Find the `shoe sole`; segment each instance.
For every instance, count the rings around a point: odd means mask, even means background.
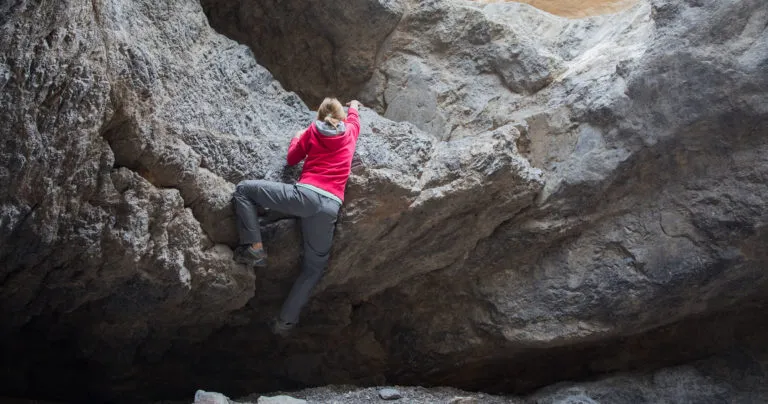
[[[258,260],[260,261],[253,262],[252,261],[250,265],[253,267],[257,267],[262,268],[267,267],[267,263],[266,260]]]
[[[295,324],[292,325],[288,327],[284,327],[280,326],[275,322],[273,321],[270,325],[270,329],[272,333],[279,336],[284,337],[288,336],[294,330],[295,326]]]

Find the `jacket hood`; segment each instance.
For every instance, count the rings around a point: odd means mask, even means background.
[[[324,121],[316,120],[315,125],[318,130],[322,135],[327,136],[338,136],[344,134],[346,130],[345,122],[341,122],[335,127]]]

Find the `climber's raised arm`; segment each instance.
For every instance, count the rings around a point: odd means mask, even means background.
[[[358,100],[353,100],[345,104],[349,107],[347,117],[344,122],[350,126],[350,131],[356,140],[360,133],[359,109],[362,105]]]

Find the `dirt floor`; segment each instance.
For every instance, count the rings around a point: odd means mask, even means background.
[[[553,14],[570,18],[579,18],[583,17],[617,12],[628,8],[637,3],[639,0],[519,0],[516,2],[526,3]],[[476,0],[482,3],[510,2],[513,0]]]

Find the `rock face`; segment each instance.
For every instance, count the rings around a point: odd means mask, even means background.
[[[766,332],[768,156],[768,5],[760,0],[643,1],[622,13],[569,21],[520,3],[483,4],[445,1],[283,2],[230,1],[69,0],[56,2],[15,1],[0,7],[0,180],[0,292],[3,395],[108,400],[186,397],[197,387],[239,394],[323,383],[449,384],[464,388],[524,392],[551,382],[618,370],[681,362],[715,352]],[[311,104],[329,92],[358,97],[373,108],[362,110],[363,128],[328,271],[293,337],[276,341],[263,325],[277,310],[298,271],[300,237],[294,220],[281,221],[264,230],[271,267],[255,274],[231,260],[236,237],[230,198],[235,183],[247,178],[291,181],[300,171],[283,166],[288,139],[313,116],[298,95],[286,91],[258,61]],[[250,46],[240,45],[209,28],[205,11],[216,29]]]

